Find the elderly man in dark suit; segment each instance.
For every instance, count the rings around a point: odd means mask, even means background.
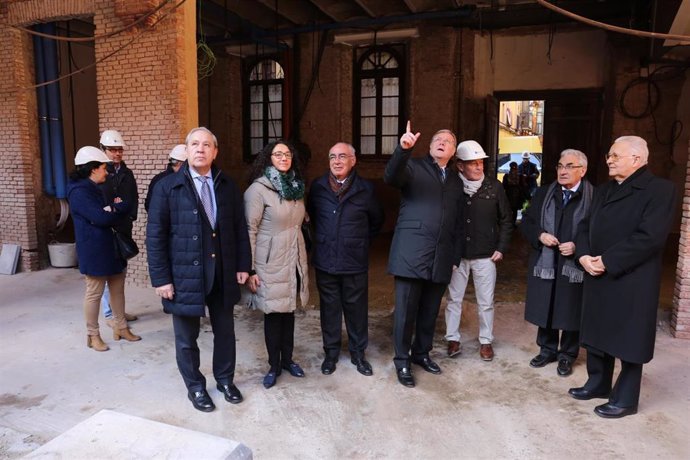
[[[375,194],[373,183],[359,176],[355,170],[356,158],[354,146],[344,142],[338,142],[328,151],[329,171],[314,181],[309,194],[309,215],[315,231],[315,237],[312,256],[320,299],[320,319],[325,357],[321,367],[322,374],[329,375],[335,372],[341,346],[341,330],[344,315],[348,339],[348,345],[351,361],[360,373],[366,376],[372,376],[374,371],[364,355],[368,342],[368,281],[369,251],[371,238],[377,234],[383,223],[383,209]]]
[[[386,167],[383,180],[388,184],[399,188],[402,194],[399,214],[389,256],[388,271],[395,276],[394,344],[395,352],[394,362],[399,382],[404,386],[413,387],[415,383],[410,367],[410,360],[432,374],[441,374],[441,368],[428,356],[432,348],[433,334],[442,296],[451,278],[452,270],[460,261],[458,235],[459,215],[461,208],[462,185],[458,176],[448,164],[455,152],[456,138],[450,130],[439,130],[432,138],[428,155],[422,158],[411,158],[412,150],[421,133],[412,134],[409,121],[406,132],[401,136],[400,143]]]
[[[172,313],[177,364],[188,391],[188,397],[196,409],[206,412],[214,410],[215,406],[206,389],[206,379],[199,370],[200,359],[197,341],[200,329],[200,317],[204,316],[207,305],[213,332],[213,373],[219,390],[228,402],[235,404],[242,401],[242,395],[233,382],[236,356],[233,309],[240,297],[239,285],[247,280],[252,261],[242,195],[232,180],[217,168],[213,162],[218,152],[216,137],[205,127],[191,129],[185,141],[188,159],[179,171],[164,178],[154,187],[149,212],[146,241],[150,277],[157,294],[161,297],[165,313]]]
[[[581,343],[587,350],[587,365],[588,379],[584,386],[570,389],[569,394],[576,399],[609,398],[607,403],[597,406],[594,410],[597,415],[607,418],[622,417],[637,413],[643,365],[652,359],[654,350],[662,255],[673,216],[676,194],[673,182],[653,176],[647,167],[649,153],[646,142],[638,136],[623,136],[615,141],[606,157],[611,179],[596,190],[588,219],[582,222],[576,243],[576,256],[587,273],[584,284]],[[621,370],[614,386],[612,386],[615,357],[621,361]]]
[[[525,319],[538,327],[536,343],[540,346],[540,353],[529,362],[530,366],[537,368],[544,366],[558,360],[557,375],[566,376],[572,374],[572,365],[579,353],[579,335],[584,271],[577,265],[575,257],[575,238],[579,223],[587,217],[592,200],[593,187],[584,177],[587,171],[587,157],[582,151],[567,149],[561,153],[557,167],[557,180],[547,186],[539,188],[522,220],[521,231],[532,248],[529,259],[526,302],[525,307]]]

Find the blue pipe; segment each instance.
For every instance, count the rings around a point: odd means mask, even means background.
[[[62,112],[59,81],[47,86],[48,116],[48,121],[50,136],[50,151],[52,159],[52,166],[53,178],[55,185],[55,196],[59,199],[66,199],[67,179],[62,120]],[[51,81],[56,80],[59,76],[59,70],[57,47],[56,41],[51,39],[43,39],[44,51],[45,73],[46,81]],[[56,35],[56,28],[55,23],[48,23],[43,25],[44,33],[51,35]]]
[[[37,87],[38,125],[39,129],[42,177],[43,188],[45,193],[50,196],[55,196],[55,188],[53,180],[52,167],[52,159],[50,153],[50,138],[48,122],[48,115],[46,89],[45,86]],[[43,48],[43,38],[34,35],[33,40],[34,47],[35,77],[37,85],[46,81],[44,69]],[[43,32],[42,24],[34,26],[34,31]]]

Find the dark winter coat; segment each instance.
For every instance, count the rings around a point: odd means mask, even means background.
[[[67,196],[74,225],[76,247],[80,272],[85,275],[94,276],[109,276],[122,273],[126,266],[126,261],[120,258],[115,248],[115,242],[112,227],[126,220],[130,204],[125,202],[114,204],[106,203],[103,194],[97,185],[88,178],[70,182],[67,191]],[[113,212],[104,211],[104,206],[111,205]]]
[[[527,287],[525,310],[525,320],[539,327],[575,331],[580,329],[583,283],[571,283],[568,276],[562,274],[565,260],[576,261],[575,255],[563,256],[555,249],[554,254],[556,259],[554,279],[544,279],[534,276],[533,271],[543,246],[538,237],[545,231],[541,226],[541,214],[549,184],[538,189],[527,210],[523,215],[520,229],[531,247],[528,264]],[[573,194],[567,206],[563,209],[563,193],[554,193],[556,236],[561,243],[573,241],[573,215],[578,203],[583,199],[582,192],[586,180],[582,180],[577,192]],[[547,323],[552,314],[551,324]],[[585,218],[589,210],[585,209]]]
[[[133,221],[137,220],[139,200],[137,185],[133,173],[124,162],[122,162],[117,174],[113,165],[108,163],[107,167],[108,175],[105,182],[100,186],[107,203],[112,203],[117,196],[125,202],[130,204],[128,214],[129,219],[124,220],[116,226],[117,230],[131,237],[132,235]]]
[[[330,172],[315,180],[312,184],[308,198],[308,211],[314,231],[314,243],[312,255],[312,265],[317,269],[332,274],[354,274],[367,272],[369,263],[369,250],[371,238],[378,233],[383,223],[384,214],[383,209],[374,192],[373,184],[353,172],[350,179],[351,185],[340,200],[332,190],[329,183]]]
[[[463,259],[478,259],[491,257],[496,250],[505,255],[509,245],[513,226],[512,211],[503,187],[499,181],[485,176],[480,188],[471,196],[463,193],[463,221],[461,237]]]
[[[205,316],[205,296],[204,249],[202,243],[203,226],[208,224],[186,163],[179,171],[164,178],[154,188],[149,210],[146,241],[150,277],[153,286],[158,287],[173,283],[175,294],[172,300],[162,299],[165,312],[185,316]],[[223,303],[225,307],[233,307],[241,297],[236,272],[249,272],[251,268],[251,255],[242,195],[232,180],[213,166],[214,192],[217,204],[216,223],[216,234],[219,239],[220,257],[215,259],[222,264],[222,275]]]
[[[420,158],[410,158],[412,151],[398,146],[385,168],[384,182],[401,189],[401,201],[399,214],[390,250],[388,270],[392,275],[431,281],[437,283],[450,283],[453,265],[458,265],[460,260],[461,243],[459,239],[461,210],[462,184],[458,175],[448,171],[445,182],[441,181],[439,169],[430,155]]]
[[[149,185],[147,193],[144,204],[146,212],[149,212],[150,203],[152,195],[152,191],[155,185],[162,179],[175,172],[172,166],[168,165],[166,169],[153,177]]]
[[[581,224],[576,244],[576,254],[579,259],[582,255],[601,256],[606,269],[603,275],[595,277],[586,275],[584,283],[582,322],[580,336],[582,345],[600,350],[625,361],[635,363],[648,363],[653,357],[660,283],[662,255],[673,217],[676,199],[675,187],[671,181],[656,177],[644,166],[621,184],[611,181],[602,185],[596,190],[588,220]]]

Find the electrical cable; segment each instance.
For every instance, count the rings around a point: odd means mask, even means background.
[[[545,0],[536,0],[536,2],[546,8],[573,19],[591,26],[611,31],[639,37],[675,40],[683,42],[690,42],[690,36],[677,34],[669,34],[644,31],[616,26],[596,21],[590,19],[576,14],[556,6]]]
[[[112,37],[121,33],[127,31],[145,21],[154,15],[168,4],[175,0],[164,0],[161,4],[152,10],[130,24],[122,28],[102,35],[87,37],[68,37],[48,34],[36,31],[32,29],[16,25],[9,25],[9,27],[22,31],[29,34],[58,41],[77,42],[89,42]]]

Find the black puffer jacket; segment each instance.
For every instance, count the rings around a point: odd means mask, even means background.
[[[133,172],[128,168],[124,162],[122,162],[117,174],[112,164],[107,165],[108,175],[105,182],[101,184],[101,188],[107,203],[112,204],[115,198],[119,197],[125,202],[130,204],[128,215],[129,218],[124,220],[114,228],[119,231],[126,234],[131,237],[132,233],[133,221],[137,220],[138,212],[138,200],[139,196],[136,181]]]
[[[314,230],[315,238],[312,257],[312,265],[317,269],[332,274],[351,274],[362,273],[368,271],[370,239],[379,232],[383,222],[383,208],[374,193],[373,184],[353,172],[351,178],[352,184],[340,201],[331,189],[329,183],[329,172],[313,182],[308,198],[308,211]]]
[[[175,294],[172,300],[162,300],[165,312],[185,316],[205,316],[204,266],[202,240],[203,211],[186,163],[179,171],[164,178],[154,188],[149,210],[146,241],[149,270],[152,286],[159,287],[170,283],[174,285]],[[217,208],[216,227],[221,253],[224,306],[231,307],[237,303],[240,297],[240,292],[236,277],[236,272],[249,272],[251,268],[251,255],[242,195],[232,180],[215,167],[212,170]]]
[[[412,151],[398,146],[386,167],[383,180],[388,184],[399,188],[402,194],[399,214],[389,255],[388,272],[396,276],[426,280],[438,283],[450,283],[452,267],[460,263],[460,248],[462,244],[460,239],[462,183],[456,174],[448,174],[445,182],[441,182],[439,169],[430,155],[420,158],[410,158]]]

